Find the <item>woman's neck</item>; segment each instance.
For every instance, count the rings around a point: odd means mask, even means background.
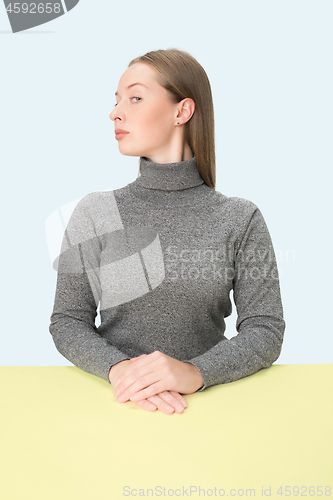
[[[186,142],[181,150],[177,151],[169,151],[165,153],[161,152],[149,156],[149,160],[155,163],[162,164],[178,163],[179,162],[189,160],[194,156],[189,146]]]

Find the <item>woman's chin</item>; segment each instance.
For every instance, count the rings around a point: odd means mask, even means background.
[[[119,151],[122,155],[128,156],[132,156],[137,157],[145,156],[142,151],[138,150],[136,150],[133,148],[124,147],[121,143],[118,143],[118,147]]]

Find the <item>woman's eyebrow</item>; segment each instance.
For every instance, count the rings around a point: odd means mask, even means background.
[[[137,83],[130,84],[127,88],[128,89],[134,86],[139,85],[146,87],[148,90],[148,88],[145,84],[137,82]],[[118,95],[120,94],[117,92],[115,92],[116,97]]]

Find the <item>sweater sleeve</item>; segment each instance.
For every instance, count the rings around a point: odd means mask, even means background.
[[[57,270],[57,280],[53,312],[51,314],[49,330],[58,351],[68,360],[81,369],[89,373],[105,379],[111,384],[108,377],[111,366],[129,357],[114,346],[98,333],[95,321],[101,294],[99,275],[99,268],[101,248],[101,242],[96,232],[92,217],[89,212],[89,206],[93,192],[80,200],[76,206],[69,221],[63,237],[60,256],[55,266]]]
[[[261,369],[270,367],[279,356],[281,351],[285,328],[277,265],[271,238],[264,219],[258,207],[250,201],[254,209],[240,243],[234,252],[233,292],[237,313],[236,329],[238,334],[229,340],[224,338],[208,351],[187,361],[197,367],[203,378],[204,384],[197,392],[203,391],[209,386],[231,382],[253,374]]]

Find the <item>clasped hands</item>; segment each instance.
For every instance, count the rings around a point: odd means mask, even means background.
[[[138,357],[118,363],[111,368],[109,376],[110,381],[116,388],[115,395],[120,402],[126,402],[130,400],[147,410],[165,409],[159,403],[164,402],[169,403],[173,406],[172,411],[176,408],[178,402],[182,404],[181,412],[186,405],[186,401],[180,394],[190,394],[195,392],[202,387],[204,383],[200,372],[193,364],[186,362],[182,362],[167,355],[159,351],[155,351],[148,355],[144,354]],[[170,409],[165,413],[170,413]],[[164,405],[165,408],[168,404]]]

